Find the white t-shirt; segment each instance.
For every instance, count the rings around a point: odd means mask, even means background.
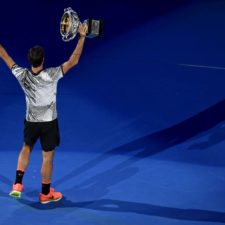
[[[46,122],[51,121],[57,118],[56,102],[57,84],[59,79],[63,77],[63,72],[61,66],[49,68],[41,71],[37,74],[32,73],[31,71],[26,68],[22,68],[16,64],[12,68],[12,72],[19,82],[25,94],[26,100],[26,120],[32,122]]]

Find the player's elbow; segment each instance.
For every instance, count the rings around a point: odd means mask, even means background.
[[[70,61],[69,60],[69,65],[71,68],[77,65],[79,61],[79,59],[75,58],[77,59],[74,59]]]
[[[79,63],[79,59],[77,59],[73,61],[73,66],[75,66]]]
[[[70,70],[71,69],[79,63],[76,61],[68,61],[67,65],[66,66],[67,70]]]

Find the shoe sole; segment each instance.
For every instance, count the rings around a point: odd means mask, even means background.
[[[61,198],[53,200],[52,198],[52,200],[44,201],[40,201],[41,204],[47,204],[47,203],[60,201],[62,198],[61,196]]]
[[[20,198],[21,198],[21,192],[17,191],[13,191],[9,193],[9,197],[10,196],[17,199]]]

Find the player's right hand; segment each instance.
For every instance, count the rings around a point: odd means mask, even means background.
[[[82,25],[81,23],[78,29],[78,33],[79,33],[81,37],[85,37],[87,33],[88,27],[86,23],[83,23]]]

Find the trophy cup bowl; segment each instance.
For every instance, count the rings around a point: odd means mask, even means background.
[[[67,7],[69,8],[64,9],[64,13],[61,19],[60,24],[60,31],[62,38],[63,41],[67,42],[75,38],[76,34],[77,36],[79,26],[81,23],[77,14],[71,7]],[[86,23],[88,27],[88,29],[86,37],[91,38],[98,37],[102,35],[102,29],[103,23],[101,20],[87,19],[82,23]]]
[[[64,9],[64,13],[61,19],[60,26],[60,31],[62,38],[63,41],[69,41],[75,38],[76,34],[77,34],[80,23],[80,21],[76,12],[69,7],[69,8]]]

